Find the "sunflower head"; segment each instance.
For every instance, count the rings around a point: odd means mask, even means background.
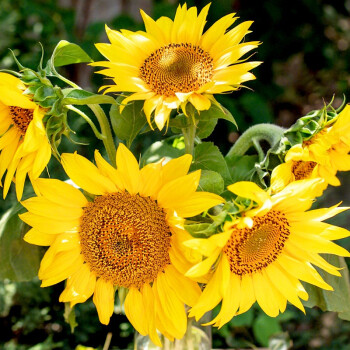
[[[43,122],[43,118],[45,114],[45,110],[32,100],[32,95],[23,94],[27,88],[20,79],[9,74],[5,73],[0,73],[0,181],[7,171],[3,187],[3,196],[6,197],[13,178],[15,177],[17,198],[20,200],[22,196],[24,184],[27,174],[31,180],[38,178],[46,166],[51,156],[51,149]]]
[[[340,113],[335,115],[331,114],[329,118],[325,117],[318,123],[322,128],[313,133],[312,137],[308,137],[303,141],[292,146],[287,152],[285,156],[285,162],[275,168],[272,173],[271,178],[271,188],[274,193],[278,192],[291,182],[305,179],[320,178],[324,179],[324,189],[329,184],[335,186],[339,186],[340,182],[336,175],[337,171],[346,171],[350,170],[350,139],[349,135],[350,129],[350,106],[346,105]],[[322,110],[317,113],[322,115],[326,112]]]
[[[93,64],[105,67],[100,73],[110,77],[114,80],[115,85],[105,85],[105,92],[128,92],[133,93],[122,101],[124,105],[133,100],[145,100],[144,110],[150,126],[152,115],[160,131],[169,120],[170,112],[181,107],[186,115],[185,105],[189,102],[199,111],[210,109],[214,94],[237,90],[242,83],[256,78],[249,71],[261,63],[259,62],[244,62],[241,57],[258,46],[258,42],[240,42],[248,32],[252,22],[244,22],[234,28],[229,29],[237,18],[232,13],[219,20],[203,33],[209,6],[204,7],[198,15],[196,7],[188,8],[186,4],[177,8],[174,20],[166,17],[162,17],[155,21],[145,13],[141,12],[145,25],[146,31],[133,32],[126,30],[116,31],[106,28],[111,44],[95,44],[99,51],[109,60]]]
[[[26,241],[33,244],[50,246],[41,263],[38,277],[43,281],[42,286],[48,286],[67,280],[66,287],[59,300],[73,304],[84,302],[92,295],[101,322],[107,325],[113,312],[115,290],[122,287],[128,290],[124,305],[127,316],[136,329],[143,335],[149,334],[155,345],[160,343],[157,330],[170,339],[181,338],[185,333],[187,319],[184,304],[193,305],[201,293],[198,284],[183,275],[201,257],[181,244],[191,236],[184,229],[184,218],[197,215],[213,206],[222,203],[223,199],[215,194],[196,191],[199,183],[200,171],[187,174],[193,157],[187,155],[162,163],[148,164],[140,170],[138,162],[129,150],[121,144],[118,148],[116,157],[117,169],[108,164],[96,150],[95,156],[96,166],[83,157],[76,154],[62,154],[62,163],[66,172],[76,185],[92,195],[94,199],[90,201],[77,189],[61,181],[50,179],[37,179],[36,184],[38,196],[22,202],[29,212],[21,215],[21,219],[33,227],[25,236]]]
[[[222,300],[221,311],[211,323],[221,327],[234,316],[246,312],[256,300],[268,316],[274,317],[285,310],[287,301],[303,311],[305,311],[300,299],[307,300],[309,296],[300,282],[301,280],[327,290],[332,290],[331,286],[327,284],[313,266],[314,265],[336,276],[340,276],[338,269],[327,262],[319,253],[327,253],[342,256],[350,256],[349,252],[331,241],[349,236],[350,232],[342,228],[321,222],[349,208],[335,207],[309,210],[324,181],[320,179],[295,181],[272,197],[252,182],[239,182],[227,188],[240,197],[251,199],[256,203],[255,208],[247,211],[235,220],[226,222],[223,232],[206,239],[193,239],[184,244],[197,250],[208,258],[193,267],[185,275],[196,277],[206,274],[214,264],[215,270],[211,279],[200,297],[198,303],[190,310],[190,315],[200,318],[204,313],[214,307]]]

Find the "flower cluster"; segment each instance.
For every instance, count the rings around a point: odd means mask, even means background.
[[[184,337],[188,316],[198,319],[221,303],[221,310],[209,323],[221,328],[235,316],[246,312],[256,302],[267,315],[274,317],[285,311],[288,302],[305,313],[303,301],[308,300],[307,284],[326,290],[334,289],[319,272],[319,268],[341,279],[340,267],[329,263],[323,253],[348,258],[349,252],[333,241],[350,236],[350,231],[323,221],[347,209],[336,205],[329,208],[316,209],[310,208],[328,185],[340,186],[336,171],[350,171],[350,105],[336,111],[330,106],[302,118],[288,130],[273,126],[256,126],[246,131],[224,158],[216,146],[201,140],[209,135],[204,130],[208,122],[222,118],[235,122],[231,114],[214,99],[214,94],[237,90],[246,82],[255,78],[251,71],[261,63],[247,60],[244,55],[261,43],[243,41],[252,22],[245,22],[231,28],[237,18],[234,13],[223,17],[204,32],[209,5],[200,10],[184,5],[178,7],[174,20],[163,16],[155,21],[141,10],[146,30],[135,32],[105,28],[111,44],[96,44],[97,48],[108,61],[91,63],[106,68],[99,73],[111,78],[114,83],[101,88],[114,96],[94,94],[83,90],[56,72],[55,62],[63,60],[65,47],[78,58],[65,64],[90,60],[82,50],[66,42],[60,43],[45,69],[30,73],[33,79],[28,80],[22,73],[0,73],[0,181],[6,172],[3,193],[5,199],[13,180],[16,187],[17,198],[26,210],[19,218],[30,227],[23,238],[33,245],[49,247],[42,259],[38,275],[44,288],[65,281],[59,300],[73,307],[92,298],[101,323],[108,324],[115,309],[116,291],[125,314],[138,332],[151,338],[154,344],[161,346],[160,333],[171,341]],[[60,135],[68,135],[67,111],[76,113],[90,125],[97,138],[102,141],[109,162],[96,150],[92,161],[76,153],[58,153]],[[163,142],[163,153],[153,144],[138,161],[129,148],[137,134],[170,126],[175,135]],[[250,167],[240,160],[257,140],[266,140],[272,144],[263,161]],[[70,181],[65,182],[43,172],[50,160],[51,154],[55,155]],[[36,195],[21,201],[27,173]],[[46,76],[47,72],[71,87],[53,86]],[[98,121],[100,129],[85,112],[80,105],[88,105]],[[280,161],[271,169],[268,164],[270,154],[278,155]],[[99,104],[111,104],[109,119]],[[116,147],[110,124],[116,136],[125,141]],[[264,176],[256,176],[258,169],[264,169]],[[128,118],[131,107],[134,118]],[[120,94],[116,102],[115,93]]]

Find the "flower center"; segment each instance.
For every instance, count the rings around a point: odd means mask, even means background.
[[[169,254],[171,235],[164,210],[158,206],[154,200],[137,195],[131,195],[126,192],[112,193],[96,197],[85,209],[81,220],[80,231],[82,253],[91,270],[95,272],[97,276],[101,277],[117,286],[139,288],[145,283],[152,282],[157,276],[170,262]]]
[[[33,110],[29,109],[25,109],[20,107],[14,106],[9,106],[10,111],[10,115],[12,119],[14,124],[17,128],[22,134],[23,135],[25,134],[29,124],[33,119]]]
[[[144,62],[140,69],[140,76],[149,86],[154,91],[158,94],[169,97],[174,96],[176,92],[186,93],[197,90],[205,84],[211,81],[213,73],[213,60],[210,55],[198,46],[190,44],[172,44],[162,47],[151,54]]]
[[[224,252],[228,258],[231,272],[238,275],[242,275],[255,272],[260,271],[276,260],[278,256],[284,247],[284,243],[287,239],[290,233],[289,228],[289,223],[282,212],[272,210],[266,214],[260,217],[254,217],[254,223],[252,228],[244,228],[242,229],[234,228],[231,236],[224,248]]]
[[[292,167],[292,173],[294,174],[295,180],[300,180],[309,178],[314,168],[317,164],[316,162],[310,161],[294,161]]]

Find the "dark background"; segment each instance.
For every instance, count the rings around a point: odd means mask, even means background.
[[[258,80],[245,83],[249,88],[230,94],[221,95],[216,97],[236,118],[239,129],[224,121],[220,121],[210,139],[226,153],[239,134],[252,124],[268,122],[287,127],[311,110],[320,108],[334,97],[334,106],[340,106],[344,94],[349,100],[350,72],[350,0],[343,1],[297,0],[290,2],[279,0],[262,1],[258,0],[236,1],[214,0],[210,8],[207,27],[221,17],[231,12],[237,12],[240,21],[253,20],[252,33],[245,37],[247,41],[262,41],[252,59],[265,62],[253,71]],[[94,60],[102,60],[93,43],[106,41],[104,30],[105,23],[114,29],[144,30],[138,8],[142,8],[155,19],[163,15],[173,18],[179,1],[141,0],[137,1],[109,0],[0,0],[0,69],[15,69],[14,62],[8,48],[12,49],[23,65],[34,68],[38,65],[41,52],[39,40],[44,47],[47,60],[58,41],[64,39],[81,45]],[[55,349],[84,349],[84,345],[102,349],[107,332],[113,333],[110,349],[132,348],[133,331],[125,316],[115,313],[108,327],[100,325],[92,301],[77,306],[77,321],[79,325],[73,335],[63,319],[64,306],[57,301],[64,284],[42,289],[38,280],[28,282],[0,281],[0,348],[6,350],[19,349],[44,350]],[[213,347],[218,348],[265,346],[270,336],[276,334],[297,349],[350,349],[350,322],[340,320],[335,313],[324,313],[317,309],[307,309],[307,315],[292,307],[276,319],[271,319],[264,315],[256,308],[230,322],[220,330],[214,330]],[[82,64],[61,69],[60,72],[86,89],[96,92],[102,84],[102,77],[94,73],[92,68]],[[98,146],[91,131],[79,118],[71,117],[70,124],[77,133],[79,141],[91,143],[89,147],[77,147],[63,141],[61,151],[71,151],[75,149],[91,158],[93,149]],[[325,205],[335,204],[340,198],[346,205],[350,202],[347,190],[350,181],[347,176],[341,175],[342,187],[327,191],[324,199]],[[152,142],[163,137],[163,133],[151,133],[137,139],[134,148],[141,152]],[[0,200],[0,214],[11,205],[14,196],[13,191],[6,201]],[[340,214],[337,224],[350,228],[347,216]],[[188,5],[195,5],[200,9],[209,1],[188,1]],[[58,168],[54,160],[51,169]]]

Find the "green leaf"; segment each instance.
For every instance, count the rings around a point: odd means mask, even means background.
[[[211,224],[207,223],[198,223],[194,224],[185,224],[184,227],[193,237],[198,238],[202,238],[210,236],[215,232],[215,228],[211,228]]]
[[[264,314],[260,314],[256,319],[253,324],[253,332],[255,337],[260,344],[264,346],[268,346],[270,337],[275,334],[282,333],[282,329],[277,319],[275,318],[270,317]]]
[[[202,170],[201,172],[201,176],[198,188],[198,190],[202,191],[213,192],[211,193],[221,194],[224,190],[224,180],[220,174],[214,171],[210,170]]]
[[[258,162],[258,155],[245,155],[243,156],[235,156],[230,158],[226,158],[229,169],[233,183],[240,181],[244,181],[251,180],[253,176],[256,171],[255,166],[256,162]]]
[[[346,263],[343,257],[339,257],[334,255],[324,254],[323,257],[332,265],[342,268],[339,272],[341,273],[342,277],[338,277],[330,274],[320,269],[318,270],[323,279],[334,288],[334,291],[330,291],[324,290],[312,285],[305,284],[305,288],[309,295],[309,301],[303,302],[305,306],[310,307],[318,306],[322,311],[332,311],[338,313],[339,318],[350,321],[350,290],[349,271]]]
[[[224,107],[217,102],[217,103],[213,104],[213,102],[211,106],[208,110],[202,111],[200,112],[198,120],[202,121],[206,121],[216,119],[224,119],[233,123],[236,127],[238,129],[236,122],[234,118],[230,112]]]
[[[61,40],[55,48],[51,58],[51,63],[56,67],[64,66],[72,64],[80,63],[93,62],[93,61],[85,51],[81,47],[76,44],[70,43],[65,40]]]
[[[142,110],[143,108],[144,101],[132,101],[126,105],[122,112],[120,112],[120,106],[112,105],[110,112],[110,117],[113,130],[117,137],[122,140],[127,142],[126,143],[129,148],[133,141],[147,123],[146,117]],[[121,96],[116,100],[119,105],[125,97]]]
[[[202,139],[206,138],[210,136],[214,130],[216,125],[217,125],[218,119],[212,119],[210,120],[205,120],[207,121],[200,120],[198,123],[196,131],[196,136],[201,139]]]
[[[215,233],[217,232],[218,227],[222,225],[224,222],[227,216],[227,212],[224,210],[217,215],[210,215],[211,220],[212,218],[212,223],[198,223],[186,224],[184,225],[186,230],[193,236],[198,238],[202,238],[209,237]]]
[[[170,159],[177,158],[184,155],[184,149],[180,149],[174,146],[175,142],[173,137],[168,139],[164,140],[153,143],[144,153],[141,160],[141,164],[144,165],[152,162],[156,162],[163,158]]]
[[[211,170],[216,172],[220,174],[224,180],[226,186],[232,183],[232,179],[229,170],[228,166],[223,156],[218,147],[211,142],[203,142],[195,147],[194,152],[193,159],[193,163],[190,170],[195,170],[199,169],[206,170]]]
[[[65,322],[69,324],[71,329],[71,332],[74,333],[74,330],[78,325],[77,321],[76,323],[75,309],[70,307],[70,303],[68,302],[65,303],[65,307],[64,316]]]
[[[99,104],[115,104],[117,103],[115,99],[111,96],[107,95],[96,94],[80,89],[67,89],[62,91],[64,92],[62,93],[66,93],[64,99],[63,97],[62,103],[65,105],[71,104],[72,105],[76,105]]]
[[[19,219],[18,215],[22,210],[23,208],[19,203],[3,215],[0,221],[0,279],[9,279],[13,281],[27,281],[33,279],[38,273],[41,257],[39,248],[37,246],[26,243],[23,239],[24,234],[28,231],[28,227],[24,222]]]

